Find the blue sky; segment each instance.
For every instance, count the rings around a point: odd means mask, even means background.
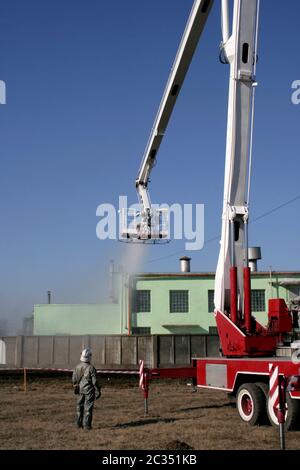
[[[134,182],[153,121],[193,0],[132,0],[128,1],[80,0],[3,0],[0,21],[0,78],[7,83],[7,104],[0,107],[1,149],[0,196],[1,226],[0,318],[9,318],[10,325],[32,312],[33,303],[45,303],[47,290],[52,290],[53,302],[80,303],[97,302],[106,298],[106,275],[109,259],[125,263],[130,270],[135,256],[142,261],[138,268],[147,271],[178,271],[180,255],[191,254],[193,271],[215,270],[218,253],[218,239],[208,243],[198,252],[184,252],[184,241],[173,241],[166,246],[136,247],[135,255],[118,241],[99,241],[96,236],[96,207],[103,202],[117,205],[119,195],[127,195],[131,204],[137,201]],[[205,239],[219,237],[222,205],[228,79],[228,67],[219,64],[218,49],[221,38],[219,1],[216,1],[174,111],[152,175],[151,192],[153,202],[205,204]],[[262,0],[260,21],[258,81],[255,122],[253,171],[250,215],[253,219],[300,195],[299,182],[300,167],[299,140],[300,107],[291,104],[291,83],[300,78],[299,37],[300,2],[288,0],[283,8],[278,0]],[[299,212],[300,198],[254,223],[250,226],[250,245],[262,245],[261,269],[300,270],[299,242],[300,224]]]

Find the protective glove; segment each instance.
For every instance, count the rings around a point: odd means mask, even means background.
[[[101,391],[100,390],[96,390],[95,399],[98,400],[101,396]]]

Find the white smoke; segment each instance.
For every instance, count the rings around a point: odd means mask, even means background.
[[[123,271],[132,274],[144,272],[148,257],[149,253],[149,246],[146,244],[140,243],[123,243],[120,249],[120,259],[119,261]]]

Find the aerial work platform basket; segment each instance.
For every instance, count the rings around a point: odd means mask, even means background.
[[[145,213],[139,209],[131,208],[123,208],[120,212],[120,241],[130,242],[153,243],[167,243],[170,241],[169,232],[169,210],[166,208],[151,208],[151,212]]]

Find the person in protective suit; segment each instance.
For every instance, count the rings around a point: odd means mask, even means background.
[[[95,367],[91,363],[92,352],[90,348],[87,348],[82,351],[79,364],[75,368],[73,372],[72,379],[75,394],[77,394],[76,415],[76,419],[75,423],[78,428],[91,429],[92,425],[93,409],[95,400],[101,396],[101,388],[97,380],[96,371]]]

